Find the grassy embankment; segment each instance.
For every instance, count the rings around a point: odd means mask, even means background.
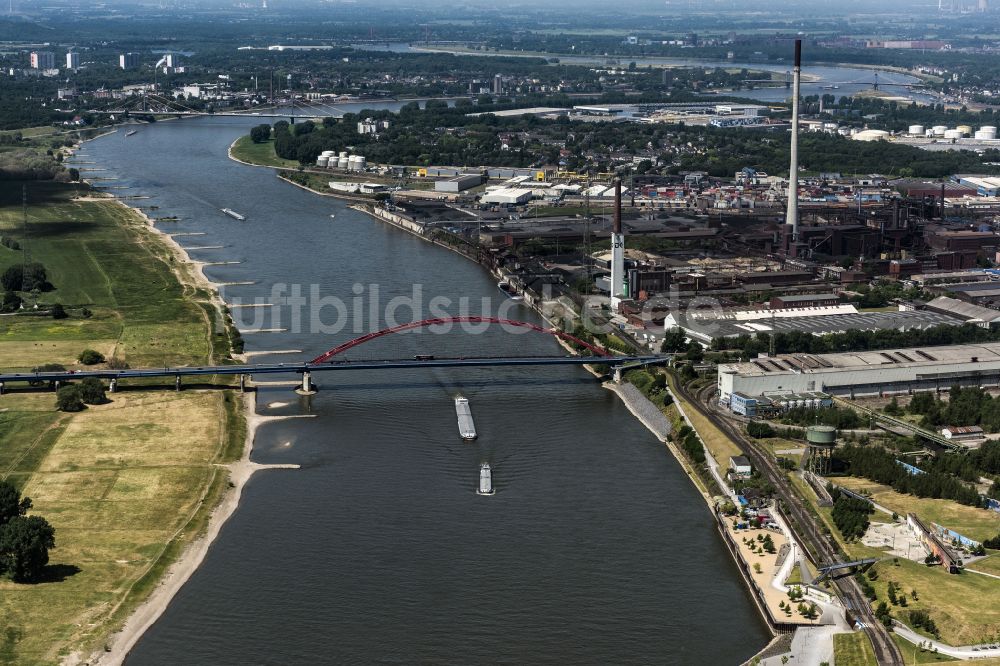
[[[50,392],[9,393],[0,398],[0,478],[9,478],[34,500],[34,511],[46,517],[57,531],[45,582],[29,586],[0,581],[0,654],[7,663],[54,663],[69,652],[100,649],[106,636],[119,626],[135,606],[151,592],[162,573],[205,527],[210,511],[227,487],[227,472],[216,465],[239,457],[244,435],[239,399],[231,392],[189,390],[182,393],[146,390],[109,395],[111,402],[73,415],[56,412]],[[56,321],[48,317],[0,317],[0,368],[26,368],[45,361],[71,365],[84,347],[116,354],[132,365],[202,364],[229,347],[224,337],[215,333],[208,292],[178,282],[170,252],[135,213],[111,202],[72,200],[83,191],[67,185],[29,183],[28,239],[21,231],[20,186],[0,189],[0,233],[28,246],[34,261],[44,263],[57,290],[40,295],[41,302],[65,304],[71,318]],[[19,261],[20,255],[0,247],[0,270]],[[83,318],[84,306],[94,314]]]
[[[273,139],[259,143],[254,143],[248,135],[241,137],[235,142],[230,150],[232,157],[241,161],[256,165],[290,169],[297,169],[300,165],[297,160],[288,160],[278,157],[275,152]]]
[[[877,662],[871,645],[866,635],[860,632],[834,635],[834,646],[835,662],[837,666],[877,666]]]
[[[676,378],[668,372],[668,382],[672,391],[701,439],[720,468],[720,474],[724,474],[728,468],[730,457],[743,454],[736,444],[697,410],[682,399],[676,387]]]
[[[906,607],[890,605],[892,615],[909,625],[909,610],[926,610],[937,626],[942,642],[957,646],[994,640],[1000,626],[1000,607],[986,600],[1000,598],[1000,580],[968,572],[956,575],[950,574],[939,566],[928,567],[922,563],[890,558],[875,564],[876,580],[870,581],[878,596],[877,600],[888,602],[888,581],[893,581],[909,595],[915,589],[918,594],[917,600],[908,595]],[[874,500],[903,515],[909,510],[924,518],[950,526],[955,524],[972,533],[983,534],[985,521],[997,520],[990,513],[944,500],[924,499],[889,491],[885,493],[875,493]],[[856,558],[870,557],[889,558],[884,550],[869,547],[857,542],[846,542],[832,521],[830,508],[817,506],[815,494],[804,483],[793,477],[801,495],[807,499],[845,552]],[[838,477],[835,481],[849,487],[877,489],[877,484],[858,479]],[[871,520],[887,522],[889,515],[875,513]],[[983,562],[991,563],[992,557]]]

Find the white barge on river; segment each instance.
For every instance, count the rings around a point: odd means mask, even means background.
[[[468,399],[460,396],[455,398],[455,406],[458,424],[459,432],[463,440],[470,441],[476,439],[477,434],[471,412]]]
[[[492,495],[496,493],[493,487],[491,467],[488,463],[482,463],[480,470],[480,474],[479,485],[477,490],[477,494],[482,495]]]

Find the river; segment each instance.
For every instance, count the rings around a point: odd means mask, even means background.
[[[129,664],[366,663],[690,664],[710,656],[715,664],[738,664],[764,645],[769,636],[699,494],[667,450],[581,368],[557,367],[320,374],[318,395],[301,398],[284,386],[259,390],[260,414],[308,416],[265,424],[258,433],[252,458],[261,463],[300,463],[301,470],[260,472],[247,485],[241,505],[214,543],[204,563],[133,650]],[[451,314],[460,314],[459,298],[469,297],[473,314],[509,307],[486,271],[459,256],[281,181],[270,171],[227,160],[226,147],[259,119],[202,118],[153,124],[126,139],[121,131],[86,144],[81,152],[129,189],[116,192],[150,196],[135,203],[159,206],[151,214],[181,218],[159,226],[188,246],[194,260],[238,263],[207,266],[208,277],[219,282],[253,282],[223,288],[226,302],[277,302],[275,285],[302,285],[302,293],[365,303],[343,331],[320,332],[304,313],[301,328],[293,319],[294,304],[240,310],[247,328],[287,330],[246,334],[247,351],[302,350],[264,360],[309,358],[364,331],[413,316],[404,305],[393,313],[369,304],[421,292],[423,317],[433,295],[454,299]],[[351,351],[354,358],[562,353],[553,340],[538,332],[519,335],[493,328],[483,333],[411,333],[389,336]],[[470,399],[480,437],[472,444],[458,438],[453,399],[459,393]],[[474,493],[481,461],[493,463],[497,494],[486,498]],[[536,314],[516,304],[507,316],[538,323]],[[328,305],[318,315],[332,328],[338,309]],[[245,214],[245,223],[221,214],[223,206]]]
[[[894,71],[878,70],[877,77],[874,69],[836,65],[811,65],[807,62],[802,68],[801,93],[803,97],[829,95],[839,98],[873,90],[873,83],[877,80],[884,94],[926,104],[940,102],[936,96],[906,86],[921,83],[919,77]],[[455,55],[489,57],[541,57],[558,58],[560,63],[591,66],[623,66],[633,62],[640,66],[667,67],[743,69],[760,72],[774,72],[782,75],[791,71],[791,63],[747,62],[690,58],[614,55],[607,56],[560,54],[546,55],[449,50],[445,48],[424,49],[403,43],[355,44],[357,49],[406,53],[450,53]],[[791,98],[791,91],[783,86],[737,90],[725,94],[765,102],[785,102]]]

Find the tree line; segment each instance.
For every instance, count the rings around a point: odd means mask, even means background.
[[[952,475],[932,468],[927,470],[922,474],[912,474],[899,464],[893,454],[882,447],[848,444],[836,451],[835,456],[844,464],[849,475],[866,478],[874,482],[890,486],[897,492],[930,498],[949,499],[968,506],[982,507],[982,500],[977,489]]]

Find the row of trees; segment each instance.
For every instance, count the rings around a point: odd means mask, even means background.
[[[874,482],[891,486],[897,492],[924,497],[948,499],[967,505],[977,507],[982,506],[982,500],[975,487],[946,472],[931,468],[920,474],[912,474],[899,464],[892,453],[878,446],[861,446],[849,444],[837,450],[836,457],[845,464],[848,474],[869,479]]]
[[[864,423],[861,417],[853,409],[840,407],[836,405],[823,408],[800,407],[789,409],[781,415],[781,422],[788,424],[804,426],[819,424],[833,426],[839,429],[853,429],[861,427]]]
[[[41,516],[26,516],[33,504],[29,498],[21,496],[19,491],[8,481],[0,481],[0,574],[4,574],[15,582],[24,583],[35,582],[40,579],[49,559],[48,550],[55,547],[55,529]]]

